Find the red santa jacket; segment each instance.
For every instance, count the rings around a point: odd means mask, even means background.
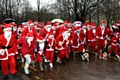
[[[56,49],[59,50],[63,50],[64,49],[71,44],[71,40],[70,35],[67,40],[64,39],[63,34],[59,34],[57,38],[56,39]]]
[[[55,39],[53,37],[52,39],[48,38],[47,39],[48,44],[46,46],[46,51],[54,51],[55,45]]]
[[[30,28],[29,27],[25,27],[22,32],[21,34],[21,38],[22,36],[26,36],[28,32],[32,31],[34,35],[34,38],[37,39],[38,35],[36,29],[33,27],[30,31]]]
[[[96,38],[99,39],[105,39],[106,38],[108,33],[107,32],[107,27],[103,28],[105,29],[103,30],[102,29],[101,26],[98,26],[96,30]],[[103,31],[103,32],[102,34],[102,30]]]
[[[30,54],[32,51],[33,53],[33,51],[36,47],[35,43],[33,42],[35,41],[32,41],[30,47],[26,39],[26,36],[22,36],[17,42],[18,44],[22,44],[21,53],[22,51],[23,56],[27,54]]]
[[[72,31],[71,36],[72,36],[71,40],[72,38],[72,47],[75,48],[79,48],[80,41],[79,43],[80,39],[80,31],[78,30],[74,30],[76,31]]]
[[[47,28],[45,27],[41,29],[40,34],[39,36],[43,36],[42,37],[47,39],[49,33],[53,33],[53,32],[52,28],[49,32],[45,29]]]
[[[5,51],[4,55],[0,55],[0,60],[7,60],[8,58],[8,56],[15,55],[16,52],[18,52],[17,47],[17,41],[14,35],[12,33],[10,40],[6,41],[8,40],[4,37],[4,34],[3,34],[1,35],[0,36],[0,49],[4,49]],[[7,44],[8,42],[8,46]]]
[[[115,36],[113,36],[111,41],[111,45],[116,46],[120,44],[118,44],[119,36],[118,38]]]

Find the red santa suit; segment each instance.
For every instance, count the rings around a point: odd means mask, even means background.
[[[80,41],[80,32],[81,28],[80,30],[80,24],[76,24],[75,26],[76,27],[72,29],[71,36],[72,41],[71,50],[73,52],[77,51],[78,53],[80,45],[81,44]]]
[[[90,45],[90,49],[93,51],[97,50],[96,49],[96,26],[93,22],[93,24],[91,24],[92,29],[91,29],[89,34],[87,35],[89,35]]]
[[[23,57],[25,57],[26,61],[24,69],[26,74],[29,74],[28,68],[30,63],[31,63],[31,59],[33,58],[30,58],[33,53],[34,49],[36,48],[35,44],[33,40],[33,34],[34,33],[30,32],[26,35],[28,36],[23,36],[18,40],[18,44],[22,44],[21,52],[22,52]]]
[[[52,65],[51,68],[52,67],[54,66],[52,64],[54,59],[54,54],[55,44],[55,40],[52,32],[50,35],[49,33],[49,37],[47,39],[48,44],[46,45],[45,58],[48,60],[50,60],[50,65]]]
[[[15,36],[11,33],[13,32],[9,32],[9,33],[5,31],[6,30],[11,30],[11,25],[10,24],[6,24],[4,29],[4,33],[5,34],[0,35],[0,58],[1,62],[2,70],[4,74],[4,75],[8,75],[8,64],[10,64],[10,70],[11,74],[15,74],[17,72],[16,67],[15,53],[17,53],[17,48],[16,41],[17,43]]]
[[[66,55],[66,58],[69,58],[68,52],[67,50],[67,54],[66,52],[67,48],[66,50],[67,45],[69,45],[71,41],[70,42],[71,38],[70,40],[70,33],[68,36],[68,33],[66,37],[66,32],[68,29],[66,31],[61,34],[59,34],[56,40],[57,44],[56,48],[59,52],[57,62],[61,63],[61,61]]]
[[[109,50],[109,56],[111,54],[114,49],[115,51],[116,57],[119,53],[119,42],[118,44],[119,38],[119,33],[117,32],[115,32],[115,34],[112,38],[111,42],[111,46]]]
[[[101,53],[103,48],[105,47],[105,41],[107,37],[107,27],[105,26],[100,25],[102,26],[98,26],[96,30],[96,37],[98,42],[97,51],[99,53]],[[106,24],[105,20],[104,22],[103,20],[102,24]]]

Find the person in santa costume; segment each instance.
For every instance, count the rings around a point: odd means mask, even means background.
[[[64,33],[59,34],[57,38],[56,37],[56,41],[57,45],[56,43],[56,48],[59,52],[58,56],[57,54],[57,58],[56,62],[61,63],[61,62],[64,57],[69,58],[69,55],[67,50],[69,49],[67,49],[69,44],[71,43],[70,32],[70,31],[72,31],[67,28],[65,28],[63,32]]]
[[[29,69],[28,71],[29,65],[31,62],[31,56],[33,52],[36,47],[34,44],[35,44],[33,40],[33,36],[34,36],[33,32],[29,32],[28,31],[27,36],[23,36],[18,40],[18,44],[22,44],[22,48],[21,49],[22,55],[26,60],[24,68],[25,73],[28,74],[29,74]]]
[[[96,25],[93,21],[91,24],[91,29],[89,34],[87,35],[89,35],[89,39],[88,40],[90,41],[90,45],[88,46],[90,46],[90,50],[93,52],[96,52]]]
[[[113,50],[115,50],[115,54],[116,56],[119,60],[120,62],[119,49],[119,43],[118,42],[120,38],[119,34],[120,35],[118,32],[115,32],[113,37],[112,38],[111,42],[111,46],[109,50],[109,54],[108,52],[109,56],[110,56]]]
[[[72,29],[71,36],[72,42],[71,47],[71,51],[70,56],[72,57],[73,56],[73,52],[79,52],[79,48],[81,43],[80,40],[80,36],[81,24],[80,23],[76,23],[76,24]]]
[[[40,70],[43,71],[44,71],[43,67],[42,66],[42,62],[43,62],[42,58],[45,45],[45,39],[41,36],[39,36],[36,41],[38,41],[36,43],[36,47],[35,51],[36,55],[36,62],[38,62],[40,67]]]
[[[47,61],[45,62],[51,62],[49,64],[51,68],[53,68],[53,64],[54,56],[55,42],[55,39],[53,33],[49,33],[49,36],[46,41],[47,41],[47,43],[45,53],[45,57]]]
[[[105,20],[103,20],[101,25],[96,28],[96,36],[98,44],[97,47],[97,52],[100,54],[102,54],[102,49],[104,49],[104,48],[106,44],[107,43],[105,43],[108,36],[107,33],[108,33],[107,30],[107,25],[106,27],[107,23]]]
[[[28,26],[24,28],[21,34],[21,38],[22,36],[26,36],[28,34],[26,33],[32,32],[33,34],[33,42],[35,43],[36,40],[38,36],[37,32],[34,26],[34,24],[32,20],[28,20]],[[34,52],[32,52],[31,57],[33,68],[35,66],[34,63],[35,57]],[[34,45],[35,45],[35,44],[34,43]]]
[[[9,70],[8,65],[10,65],[10,73],[15,76],[12,77],[15,77],[17,70],[16,69],[16,65],[15,54],[19,53],[17,51],[17,44],[16,46],[17,41],[15,37],[12,33],[12,29],[10,24],[5,24],[4,27],[3,32],[4,30],[4,34],[0,35],[0,58],[1,62],[2,70],[5,76],[4,77],[4,78],[8,78],[8,68]]]

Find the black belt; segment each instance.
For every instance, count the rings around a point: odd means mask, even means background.
[[[2,49],[9,49],[13,46],[1,46]]]

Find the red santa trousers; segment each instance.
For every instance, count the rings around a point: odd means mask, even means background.
[[[40,54],[38,52],[36,55],[36,62],[42,62],[42,58]]]
[[[65,54],[67,55],[65,55],[68,60],[69,56],[69,47],[66,47],[65,50]]]
[[[79,52],[83,52],[83,49],[85,49],[84,45],[85,47],[85,44],[81,44],[79,47]]]
[[[53,63],[54,57],[54,51],[45,51],[45,55],[46,59],[50,60],[50,63]]]
[[[96,41],[92,41],[94,42],[90,42],[90,49],[93,51],[97,50],[96,49]]]
[[[31,57],[31,61],[34,61],[35,60],[34,56],[34,52],[33,51],[30,53]]]
[[[109,54],[111,54],[113,50],[115,50],[115,54],[118,55],[119,53],[119,46],[117,44],[116,46],[112,45],[111,46],[109,50]]]
[[[58,56],[60,59],[61,61],[66,55],[65,51],[66,53],[65,49],[61,49],[63,50],[59,50],[59,52]]]
[[[97,52],[100,53],[100,51],[104,48],[105,44],[105,40],[101,39],[98,39],[98,41]]]
[[[19,58],[21,53],[21,49],[18,49],[18,54],[16,54],[16,58]]]
[[[11,74],[15,74],[17,72],[16,67],[16,63],[15,56],[10,56],[9,55],[8,60],[1,60],[2,70],[4,74],[4,75],[8,75],[8,64],[10,64],[10,70]]]

